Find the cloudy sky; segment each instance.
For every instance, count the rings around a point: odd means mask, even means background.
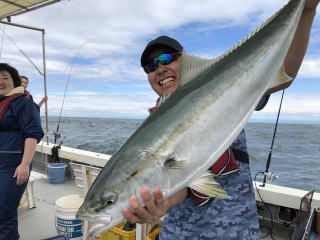
[[[139,64],[140,54],[147,42],[160,35],[169,35],[180,41],[188,53],[204,57],[212,58],[223,53],[257,27],[268,17],[285,4],[286,0],[220,0],[135,0],[93,0],[64,0],[54,5],[12,18],[12,22],[44,28],[46,32],[46,46],[49,102],[48,101],[49,116],[56,116],[60,113],[64,91],[70,74],[70,78],[64,105],[62,116],[95,117],[146,118],[148,114],[146,109],[153,106],[157,97],[150,87]],[[292,86],[286,90],[281,117],[281,121],[300,122],[320,122],[320,23],[318,15],[314,23],[308,52],[299,74]],[[43,95],[43,85],[41,77],[35,68],[21,53],[18,48],[22,49],[35,64],[42,70],[42,62],[41,33],[0,24],[1,46],[1,62],[8,62],[17,67],[22,75],[26,75],[31,79],[29,90],[38,102]],[[267,107],[262,111],[253,115],[252,121],[275,121],[281,93],[273,94]],[[75,58],[75,63],[71,71],[72,62]]]

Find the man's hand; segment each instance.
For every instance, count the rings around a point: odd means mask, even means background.
[[[144,202],[144,208],[141,204],[136,196],[132,195],[129,199],[130,207],[133,209],[125,208],[123,210],[123,215],[129,222],[134,223],[138,223],[142,224],[147,223],[151,223],[158,220],[166,214],[167,210],[173,206],[177,205],[178,203],[182,202],[187,195],[187,187],[181,190],[169,198],[165,200],[162,193],[160,189],[153,190],[153,198],[148,188],[144,187],[140,191],[141,196]]]
[[[132,209],[132,211],[128,208],[123,208],[123,215],[129,222],[134,223],[141,223],[139,224],[147,223],[151,223],[159,219],[164,216],[167,210],[166,202],[163,197],[163,195],[160,189],[156,189],[153,193],[153,198],[148,188],[144,187],[140,191],[141,196],[144,202],[145,208],[141,205],[137,197],[133,195],[129,198],[129,202]]]

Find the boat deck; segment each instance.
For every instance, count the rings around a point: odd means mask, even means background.
[[[75,195],[73,194],[81,195],[81,189],[75,185],[74,181],[66,181],[60,184],[50,184],[47,179],[41,179],[33,183],[35,184],[33,186],[36,207],[31,209],[27,207],[21,207],[18,212],[19,216],[19,231],[21,236],[21,240],[37,240],[44,239],[56,236],[57,234],[55,226],[55,202],[60,198],[67,195]],[[289,239],[289,233],[288,229],[284,228],[280,225],[274,224],[273,233],[273,238],[279,240],[285,239]],[[267,235],[268,229],[264,228],[260,230],[262,231],[262,236]],[[263,239],[272,239],[270,235]]]
[[[19,232],[22,240],[37,240],[44,239],[56,236],[57,232],[55,226],[55,202],[60,198],[67,195],[78,195],[81,193],[80,189],[75,185],[73,181],[66,181],[60,184],[50,184],[47,179],[42,179],[33,183],[34,195],[36,207],[31,209],[27,206],[19,208],[18,212],[19,226]]]

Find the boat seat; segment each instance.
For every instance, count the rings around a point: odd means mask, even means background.
[[[23,207],[27,206],[31,209],[36,207],[35,203],[33,187],[34,182],[35,182],[41,179],[47,179],[47,176],[43,174],[33,171],[31,171],[28,183],[27,188],[24,194],[25,197],[23,197],[24,201],[21,201],[20,206],[18,207]]]

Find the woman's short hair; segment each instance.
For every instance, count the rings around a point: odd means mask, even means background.
[[[21,86],[21,82],[19,74],[17,70],[17,69],[6,63],[0,63],[0,71],[7,71],[10,75],[13,80],[14,86],[14,87],[18,87]]]
[[[25,75],[20,75],[20,80],[22,78],[26,79],[29,84],[29,80],[28,77],[24,76]]]

